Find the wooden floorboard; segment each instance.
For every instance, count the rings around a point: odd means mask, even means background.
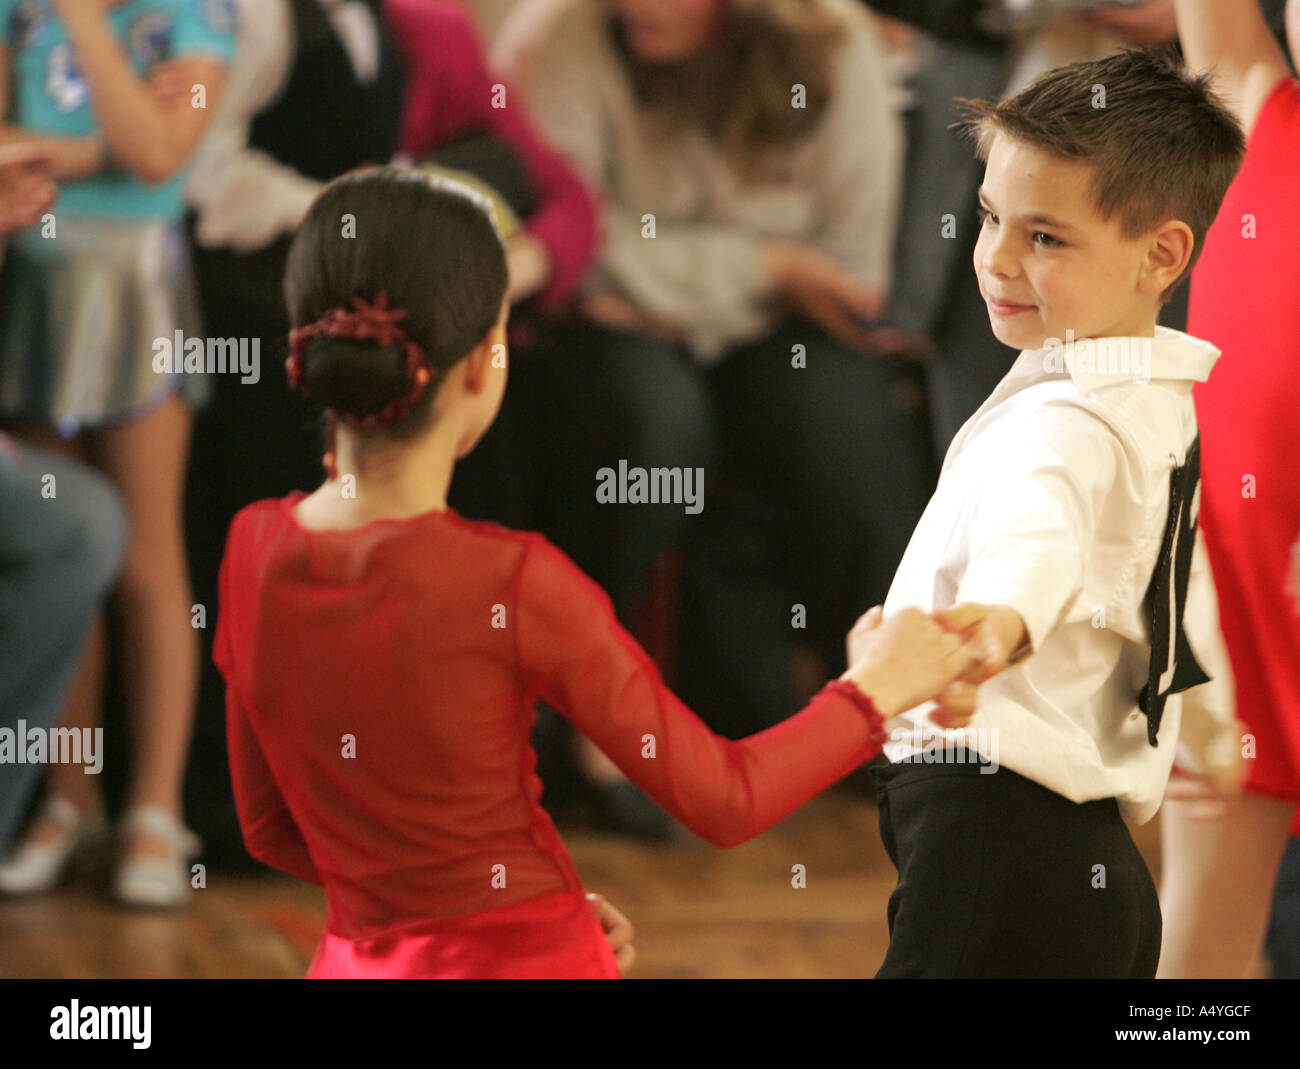
[[[678,844],[650,847],[599,835],[570,832],[565,837],[586,886],[601,891],[628,914],[638,929],[636,977],[869,978],[882,960],[887,943],[885,908],[896,877],[879,839],[873,802],[846,790],[821,797],[757,839],[733,850],[720,850],[684,832]],[[288,877],[213,873],[185,911],[159,914],[122,909],[103,899],[103,873],[82,872],[58,893],[32,900],[0,900],[0,977],[119,978],[300,977],[305,971],[325,916],[321,889]],[[1133,830],[1153,873],[1158,873],[1158,821]],[[792,866],[804,865],[806,888],[792,888]]]

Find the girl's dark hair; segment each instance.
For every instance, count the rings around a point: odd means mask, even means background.
[[[387,293],[389,307],[407,310],[398,326],[423,347],[436,374],[428,389],[404,418],[356,433],[405,440],[424,430],[443,373],[469,354],[498,320],[507,284],[504,244],[485,197],[457,181],[396,167],[374,167],[346,174],[328,185],[313,204],[294,237],[288,257],[284,287],[292,327],[305,327],[335,308],[352,309],[354,297],[372,301],[381,292]],[[342,417],[366,417],[409,391],[405,351],[401,345],[381,346],[378,342],[317,336],[308,340],[303,355],[303,383],[311,399]]]

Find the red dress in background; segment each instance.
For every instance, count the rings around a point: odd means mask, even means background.
[[[228,739],[234,792],[245,842],[255,858],[325,887],[328,901],[326,928],[309,976],[498,977],[615,977],[615,962],[568,854],[543,807],[530,739],[534,699],[541,697],[588,736],[641,788],[698,834],[721,846],[737,844],[767,828],[880,751],[867,716],[853,698],[828,688],[795,717],[747,739],[733,742],[715,735],[669,692],[654,665],[617,622],[606,594],[545,539],[438,511],[343,531],[312,531],[300,526],[292,510],[305,493],[259,502],[242,509],[232,523],[220,575],[220,609],[214,657],[227,682]]]
[[[1208,382],[1196,386],[1195,398],[1202,438],[1202,501],[1200,520],[1216,582],[1222,626],[1235,677],[1238,714],[1256,739],[1255,757],[1248,761],[1247,789],[1263,795],[1300,800],[1300,615],[1287,590],[1291,552],[1300,532],[1300,244],[1300,83],[1287,78],[1270,94],[1257,119],[1240,174],[1228,192],[1192,278],[1188,331],[1219,347],[1223,354]]]

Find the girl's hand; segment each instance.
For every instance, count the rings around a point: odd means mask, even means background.
[[[868,695],[886,720],[936,697],[975,670],[980,662],[975,650],[916,608],[905,608],[886,619],[879,605],[860,618],[848,636],[848,658],[852,667],[842,676]],[[940,711],[946,727],[962,727],[974,713],[973,687],[950,693]]]
[[[193,91],[189,67],[185,61],[170,60],[158,64],[149,71],[148,78],[149,87],[155,97],[163,107],[170,108],[189,97]]]
[[[0,233],[22,228],[36,222],[57,197],[57,187],[49,176],[52,160],[47,150],[40,145],[19,142],[0,147]]]
[[[1233,761],[1229,765],[1214,766],[1204,773],[1194,773],[1175,766],[1165,792],[1165,801],[1187,806],[1186,815],[1194,820],[1216,820],[1225,816],[1230,801],[1240,793],[1245,767],[1239,751],[1233,750]]]
[[[608,901],[604,896],[597,893],[587,893],[587,900],[606,934],[611,948],[614,953],[621,975],[626,975],[635,962],[636,955],[632,940],[635,935],[635,930],[628,918]]]

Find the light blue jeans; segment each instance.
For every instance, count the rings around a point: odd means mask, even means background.
[[[18,441],[0,431],[0,728],[14,729],[21,719],[29,730],[54,727],[80,661],[93,618],[121,565],[128,529],[127,518],[116,491],[104,477],[78,462]],[[42,765],[0,761],[0,857],[4,856],[42,772]]]

